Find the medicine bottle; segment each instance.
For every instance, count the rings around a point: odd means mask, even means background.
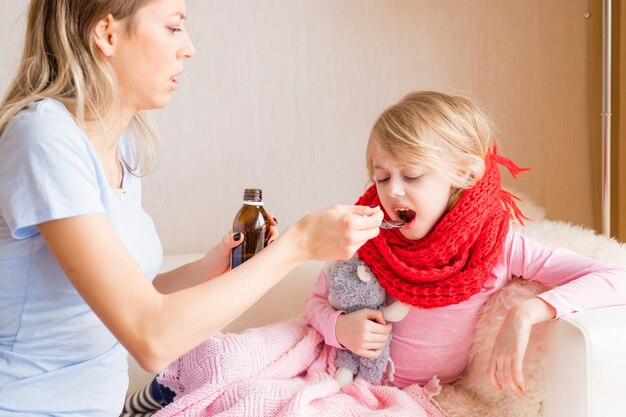
[[[266,238],[269,232],[269,223],[267,214],[263,208],[262,193],[262,189],[245,189],[243,196],[243,205],[235,217],[232,228],[234,233],[241,232],[244,238],[242,244],[231,250],[231,269],[236,267],[252,257],[264,248]]]

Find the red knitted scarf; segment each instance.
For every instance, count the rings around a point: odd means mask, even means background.
[[[520,222],[525,218],[515,204],[517,197],[501,189],[501,179],[497,164],[507,167],[515,178],[519,172],[526,170],[518,167],[512,161],[497,154],[495,149],[487,155],[485,174],[477,184],[463,192],[457,204],[445,214],[427,235],[418,240],[407,240],[397,229],[381,230],[379,235],[368,242],[358,250],[358,255],[370,268],[387,292],[401,301],[422,308],[434,308],[458,303],[467,299],[480,290],[500,255],[513,213]],[[357,205],[381,205],[374,184],[357,201]],[[385,219],[390,218],[385,211]]]

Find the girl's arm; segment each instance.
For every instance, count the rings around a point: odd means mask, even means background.
[[[345,348],[363,357],[374,359],[379,356],[387,341],[392,328],[391,324],[385,322],[382,311],[370,309],[361,309],[347,314],[341,310],[334,310],[329,301],[329,293],[327,283],[327,274],[330,268],[325,268],[319,276],[312,293],[306,301],[306,310],[309,323],[324,336],[326,344],[339,348]]]
[[[335,310],[330,304],[328,299],[329,295],[327,284],[327,273],[328,269],[326,266],[317,279],[312,292],[305,302],[305,308],[307,317],[309,324],[319,332],[324,338],[326,344],[338,348],[343,348],[336,338],[335,329],[337,318],[344,312],[341,310]]]
[[[618,266],[605,263],[601,261],[579,255],[569,250],[561,248],[552,250],[518,233],[512,233],[510,243],[507,247],[507,262],[510,274],[526,279],[533,280],[554,288],[537,296],[553,307],[555,311],[554,319],[570,313],[601,307],[626,304],[626,271]]]
[[[565,249],[552,250],[517,233],[511,233],[507,238],[504,255],[506,276],[514,275],[540,282],[546,285],[556,287],[511,308],[507,315],[497,336],[488,368],[488,376],[497,389],[509,388],[523,395],[524,389],[524,380],[522,370],[523,360],[533,324],[550,320],[572,312],[607,306],[626,304],[626,271],[616,266],[603,263],[594,259],[583,257]]]
[[[45,222],[38,225],[39,229],[55,258],[81,296],[109,329],[146,370],[156,372],[221,329],[242,313],[289,272],[306,259],[322,259],[349,258],[364,242],[378,234],[382,213],[379,209],[357,206],[333,206],[325,210],[307,216],[288,229],[274,242],[253,258],[233,270],[193,287],[167,294],[160,294],[150,282],[126,248],[118,239],[104,214],[84,215]]]

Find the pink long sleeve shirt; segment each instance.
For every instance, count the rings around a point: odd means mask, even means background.
[[[395,366],[394,385],[402,388],[413,383],[425,384],[436,374],[443,384],[459,377],[467,365],[481,306],[488,300],[489,296],[500,289],[514,276],[537,281],[553,288],[538,296],[556,309],[556,319],[568,313],[607,306],[626,304],[626,271],[619,267],[581,256],[565,249],[552,250],[516,232],[509,231],[501,255],[481,290],[465,301],[454,305],[430,309],[411,307],[407,317],[393,325],[391,350],[390,354]],[[336,339],[335,326],[337,318],[343,312],[334,310],[328,301],[327,276],[322,271],[317,281],[313,292],[306,302],[308,322],[323,335],[327,344],[339,348],[343,348]]]

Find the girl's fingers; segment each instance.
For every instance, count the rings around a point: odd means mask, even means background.
[[[385,344],[389,338],[389,334],[369,333],[364,338],[363,343],[380,343]]]
[[[488,370],[489,379],[497,390],[501,391],[502,389],[502,385],[499,380],[498,377],[499,370],[498,367],[498,363],[496,359],[492,357]]]
[[[383,337],[388,338],[388,335],[391,333],[392,329],[392,324],[386,324],[384,325],[376,323],[368,323],[367,326],[367,331],[372,335],[378,335]]]
[[[362,349],[364,350],[360,350],[357,354],[360,356],[370,359],[375,359],[379,357],[382,352],[382,349],[376,350],[368,350]]]
[[[514,382],[520,394],[523,395],[525,388],[525,383],[523,375],[523,359],[522,355],[517,355],[515,359],[512,361],[513,369],[512,373]]]
[[[370,330],[377,327],[372,327],[377,324],[384,325],[386,324],[383,314],[381,310],[373,309],[362,309],[364,310],[360,310],[365,314],[365,318],[373,324],[369,326],[368,330]]]
[[[492,356],[489,361],[487,369],[487,376],[492,385],[496,388],[498,388],[497,379],[496,381],[495,374],[496,368],[495,363]]]
[[[496,377],[500,386],[500,389],[506,389],[508,385],[507,380],[507,370],[505,362],[503,359],[498,359],[497,364],[497,366]]]
[[[371,342],[365,343],[363,344],[362,348],[366,350],[377,351],[379,350],[382,351],[386,344],[386,340],[381,342]]]

